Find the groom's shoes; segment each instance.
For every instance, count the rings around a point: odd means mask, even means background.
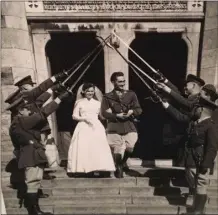
[[[122,155],[120,154],[114,154],[114,158],[116,167],[115,176],[117,178],[123,178],[123,172],[122,159]]]

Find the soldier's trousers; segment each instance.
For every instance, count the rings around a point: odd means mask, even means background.
[[[132,152],[136,143],[138,139],[138,135],[137,132],[131,132],[123,135],[112,133],[114,134],[107,134],[107,138],[110,146],[114,154],[121,154],[123,156],[126,150],[130,152]]]
[[[196,193],[199,194],[207,194],[207,189],[209,181],[208,176],[209,175],[208,172],[205,174],[199,174],[197,180],[197,184]],[[195,183],[196,169],[194,168],[186,168],[186,177],[190,188],[195,188]]]
[[[27,167],[25,170],[25,179],[27,187],[27,193],[37,193],[39,188],[40,188],[41,182],[43,178],[43,168],[39,166],[35,166],[37,167]]]

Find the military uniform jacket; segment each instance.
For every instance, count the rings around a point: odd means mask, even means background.
[[[47,90],[54,85],[53,81],[49,78],[43,82],[37,87],[28,92],[25,92],[24,97],[28,102],[32,103],[32,105],[31,107],[33,112],[39,112],[40,110],[40,109],[44,103],[43,100],[41,103],[40,99],[36,99],[41,95]],[[42,126],[42,132],[47,131],[51,132],[49,131],[51,130],[47,119],[43,128]]]
[[[168,115],[166,112],[164,116],[165,118],[165,123],[163,127],[163,144],[165,145],[174,144],[178,144],[180,141],[182,136],[183,136],[186,125],[184,123],[178,125],[178,121]],[[169,87],[176,93],[180,95],[180,92],[178,88],[172,83],[168,80],[169,81],[165,84]],[[171,96],[170,96],[166,98],[165,99],[165,100],[179,108],[180,108],[177,101]]]
[[[11,139],[15,139],[16,140],[16,144],[20,146],[20,155],[18,163],[18,167],[20,168],[33,167],[47,162],[47,160],[45,154],[45,150],[42,144],[41,143],[41,130],[44,125],[46,121],[48,116],[58,108],[58,104],[54,101],[52,101],[40,110],[40,112],[35,113],[30,116],[17,116],[14,118],[12,123],[10,127],[10,131]]]
[[[191,110],[195,107],[194,106],[198,101],[198,95],[189,96],[188,98],[183,97],[182,95],[177,92],[176,92],[172,90],[170,94],[173,99],[180,105],[181,105],[182,109],[184,109],[186,111],[193,111]]]
[[[127,133],[131,132],[135,132],[137,131],[135,125],[131,119],[121,120],[119,120],[116,116],[116,114],[123,112],[128,112],[129,109],[133,110],[133,116],[135,117],[139,116],[142,112],[142,110],[139,103],[136,95],[133,91],[127,90],[124,91],[121,97],[118,96],[115,90],[114,90],[109,93],[105,94],[103,97],[102,103],[101,110],[103,117],[107,119],[108,120],[107,129],[107,133],[127,134]],[[108,109],[110,109],[111,113],[107,112]]]
[[[196,124],[197,123],[192,123],[187,134],[188,136],[185,149],[185,163],[186,167],[196,167],[197,158],[200,157],[202,158],[201,166],[205,168],[212,168],[215,159],[217,154],[218,142],[217,129],[215,124],[212,120],[211,118],[208,118],[204,120]]]

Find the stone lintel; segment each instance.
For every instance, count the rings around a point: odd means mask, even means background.
[[[27,13],[26,15],[28,20],[67,20],[65,19],[70,20],[78,21],[85,20],[83,21],[98,20],[102,21],[104,20],[108,21],[109,20],[114,20],[112,21],[121,20],[129,21],[132,20],[136,21],[151,20],[174,20],[172,21],[179,20],[200,20],[204,18],[204,13],[202,12],[172,12],[168,13],[164,12],[138,13],[85,13],[79,13],[59,12],[60,13],[54,12],[49,12],[47,13]]]

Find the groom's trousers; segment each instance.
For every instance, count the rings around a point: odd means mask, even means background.
[[[131,132],[124,134],[108,133],[107,136],[109,144],[112,149],[114,154],[121,154],[123,156],[126,150],[131,153],[133,150],[136,143],[138,139],[138,135],[137,132]]]

